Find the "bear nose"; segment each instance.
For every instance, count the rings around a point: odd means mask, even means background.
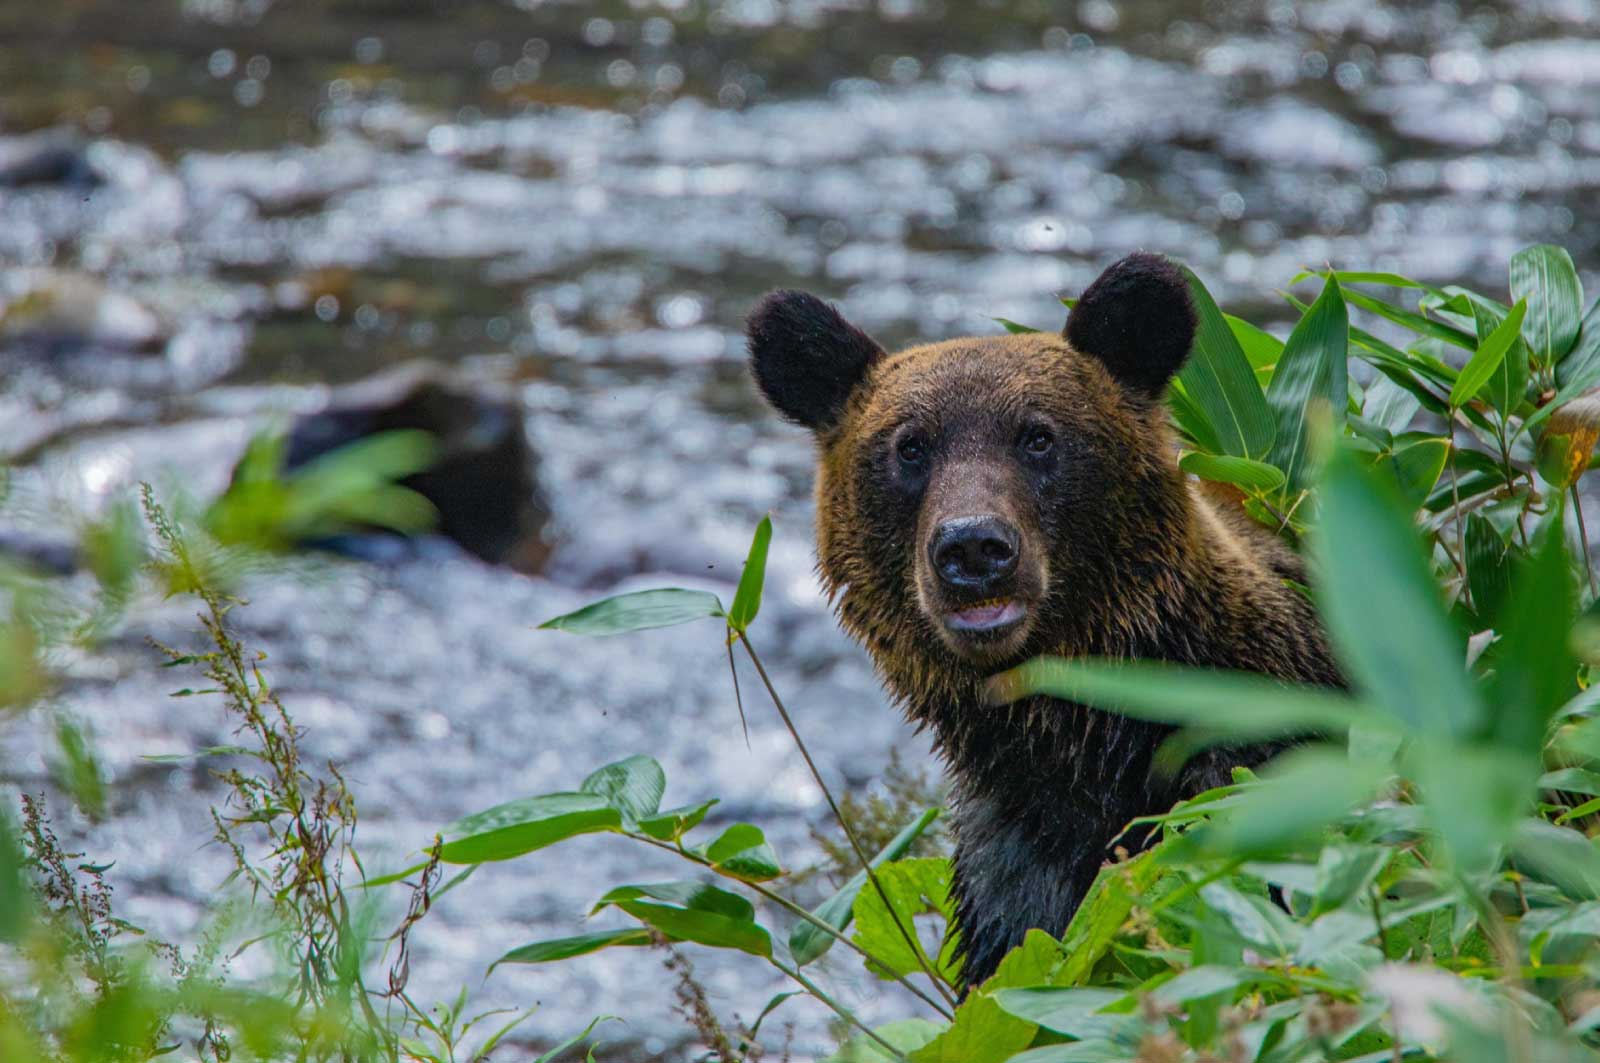
[[[992,516],[974,516],[953,519],[939,524],[929,545],[930,560],[940,580],[949,586],[977,593],[989,593],[1013,576],[1017,567],[1021,535],[1008,522]]]

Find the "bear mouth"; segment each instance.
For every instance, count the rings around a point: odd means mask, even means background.
[[[1009,629],[1023,620],[1026,614],[1025,606],[1016,598],[994,598],[981,601],[947,612],[944,617],[945,625],[951,632],[960,635],[972,636],[992,635]]]

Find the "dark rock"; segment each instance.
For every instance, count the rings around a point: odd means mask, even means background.
[[[451,380],[428,366],[407,366],[334,392],[324,410],[297,417],[288,442],[286,465],[291,469],[340,446],[379,432],[417,428],[433,434],[441,450],[434,468],[401,481],[430,500],[440,514],[438,531],[480,559],[530,573],[541,569],[551,549],[544,536],[551,512],[538,478],[538,461],[525,436],[520,407],[512,396],[495,394]]]
[[[88,157],[88,144],[77,131],[67,128],[51,128],[28,134],[0,139],[0,188],[14,188],[32,185],[55,185],[81,190],[92,190],[104,183],[102,176],[95,170]]]
[[[0,562],[16,563],[54,575],[68,575],[77,570],[80,562],[79,548],[73,542],[46,538],[28,532],[0,529]]]

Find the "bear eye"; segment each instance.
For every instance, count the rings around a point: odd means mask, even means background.
[[[897,444],[897,453],[901,461],[908,465],[920,465],[926,457],[926,448],[924,442],[916,436],[907,436]]]
[[[1047,428],[1037,427],[1028,431],[1023,439],[1023,447],[1030,455],[1041,456],[1048,453],[1054,445],[1055,437]]]

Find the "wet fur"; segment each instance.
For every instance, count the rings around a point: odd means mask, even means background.
[[[824,417],[795,417],[816,430],[820,451],[816,496],[820,574],[845,629],[866,646],[893,697],[913,722],[929,729],[952,777],[956,846],[954,885],[967,984],[981,983],[1030,927],[1061,934],[1122,830],[1137,816],[1164,811],[1183,795],[1226,782],[1233,765],[1258,763],[1271,749],[1214,749],[1192,760],[1176,780],[1153,777],[1150,761],[1168,729],[1067,702],[1041,697],[998,708],[983,704],[981,684],[994,671],[1038,654],[1146,658],[1260,672],[1294,681],[1335,684],[1340,680],[1310,603],[1284,581],[1306,582],[1301,559],[1236,508],[1211,501],[1175,467],[1175,444],[1160,391],[1187,351],[1169,343],[1160,380],[1128,350],[1086,355],[1068,338],[1039,334],[956,340],[894,354],[870,353],[852,333],[843,355],[860,376],[841,403],[803,392],[801,406]],[[1024,536],[1048,548],[1048,592],[1024,641],[1008,659],[976,663],[950,649],[919,603],[916,558],[923,546],[919,515],[924,503],[896,487],[890,455],[895,430],[910,421],[931,424],[957,449],[979,434],[1042,409],[1059,427],[1062,464],[1052,482],[1040,484],[979,465],[983,480],[1031,517]],[[1075,335],[1105,345],[1155,342],[1121,311],[1083,320]],[[1113,284],[1119,297],[1149,298],[1147,262],[1134,261],[1136,275]],[[843,334],[810,303],[802,309],[814,333]],[[765,353],[751,336],[759,381]]]

